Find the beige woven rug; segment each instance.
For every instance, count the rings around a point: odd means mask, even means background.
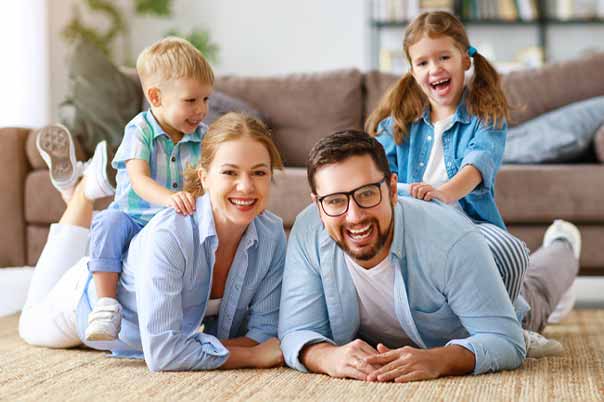
[[[566,348],[564,356],[537,360],[530,359],[518,370],[487,375],[450,378],[407,384],[382,384],[333,379],[322,375],[302,374],[290,369],[218,371],[206,372],[151,373],[141,361],[105,358],[102,352],[86,350],[52,350],[27,346],[17,335],[18,316],[0,318],[0,401],[13,401],[97,400],[105,402],[116,400],[164,400],[168,401],[191,400],[275,401],[284,400],[359,401],[488,401],[604,401],[604,310],[578,310],[562,325],[550,326],[546,333],[562,342]]]

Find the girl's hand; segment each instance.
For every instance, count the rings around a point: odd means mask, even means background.
[[[253,351],[256,368],[267,368],[280,367],[284,365],[284,358],[280,346],[280,342],[278,338],[271,338],[266,341],[253,347]]]
[[[437,199],[444,203],[448,204],[454,201],[447,193],[434,187],[429,184],[421,182],[423,183],[414,183],[410,184],[409,188],[409,192],[412,197],[422,200],[426,201],[430,201],[434,199]]]
[[[168,206],[174,208],[176,212],[182,215],[190,215],[194,213],[195,209],[195,197],[191,194],[184,191],[173,193],[169,200]]]

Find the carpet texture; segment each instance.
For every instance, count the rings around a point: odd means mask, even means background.
[[[84,400],[89,401],[138,400],[269,401],[291,400],[356,401],[489,401],[604,401],[604,310],[577,310],[564,324],[547,328],[546,334],[561,341],[565,347],[565,354],[561,357],[536,360],[529,358],[519,370],[476,376],[459,377],[405,384],[383,384],[334,379],[322,375],[302,374],[290,369],[217,371],[205,372],[151,373],[141,361],[106,358],[102,352],[81,349],[53,350],[28,346],[17,335],[18,315],[0,318],[0,401],[35,401]]]

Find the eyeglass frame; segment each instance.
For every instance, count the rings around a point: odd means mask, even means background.
[[[350,198],[354,201],[359,208],[366,209],[372,208],[378,206],[382,202],[383,198],[381,190],[381,185],[389,179],[385,175],[380,181],[372,183],[365,184],[354,189],[348,192],[338,192],[332,193],[316,198],[316,202],[318,202],[322,209],[325,214],[330,217],[336,217],[341,216],[347,213],[349,209],[350,205]],[[361,206],[357,200],[354,196],[355,192],[363,188],[370,186],[375,186],[378,188],[380,197],[379,201],[375,204],[371,206],[365,207]],[[326,198],[335,195],[347,195],[347,200],[346,209],[341,213],[336,215],[332,215],[327,212],[323,204],[323,200]]]

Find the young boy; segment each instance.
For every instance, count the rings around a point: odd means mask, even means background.
[[[85,336],[88,341],[116,339],[121,327],[121,306],[116,299],[117,282],[122,263],[122,254],[126,251],[131,240],[157,212],[167,206],[174,208],[179,214],[190,215],[195,211],[195,200],[192,195],[183,191],[183,171],[188,164],[196,165],[200,156],[201,139],[208,127],[202,121],[208,112],[208,99],[212,91],[214,77],[212,69],[201,53],[185,40],[169,36],[149,46],[138,57],[136,67],[145,96],[150,105],[150,110],[139,113],[126,126],[123,140],[111,164],[117,171],[117,187],[114,200],[108,208],[96,215],[91,226],[90,259],[88,266],[93,275],[98,300],[88,318],[88,325]],[[65,185],[59,181],[59,189],[65,194]]]

